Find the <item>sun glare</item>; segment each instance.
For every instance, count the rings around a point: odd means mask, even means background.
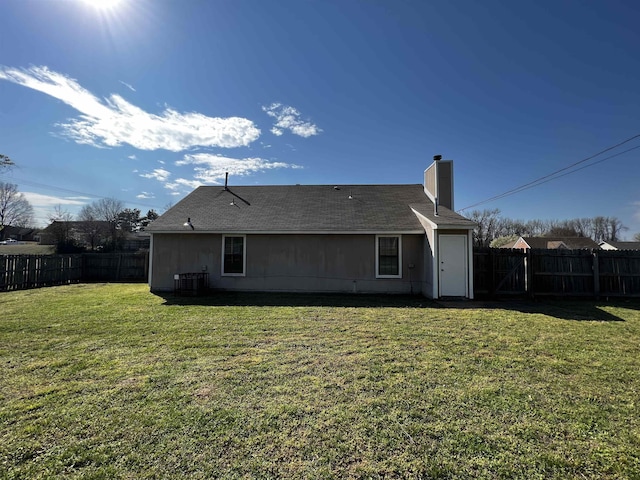
[[[95,8],[101,10],[106,10],[115,8],[118,4],[122,2],[122,0],[83,0],[83,2],[94,7]]]

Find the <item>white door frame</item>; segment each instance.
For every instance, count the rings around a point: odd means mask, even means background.
[[[442,277],[441,273],[442,269],[442,258],[441,260],[443,239],[446,243],[446,237],[457,237],[463,239],[463,244],[461,254],[464,261],[464,297],[468,298],[472,298],[469,293],[470,292],[469,275],[469,242],[468,235],[452,234],[443,234],[438,234],[438,253],[437,260],[435,265],[438,277],[438,298],[442,297]]]

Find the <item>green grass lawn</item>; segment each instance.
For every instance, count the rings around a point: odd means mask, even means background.
[[[24,243],[20,243],[11,245],[0,245],[0,255],[48,255],[55,254],[55,246],[49,245],[41,245],[34,243]]]
[[[203,299],[164,298],[149,293],[146,285],[77,285],[0,294],[0,478],[159,478],[482,478],[563,479],[640,478],[640,303],[438,303],[412,298],[251,295],[221,295]]]

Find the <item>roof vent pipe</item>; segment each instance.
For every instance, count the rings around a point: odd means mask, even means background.
[[[227,191],[228,191],[228,177],[229,173],[227,172],[225,172],[225,179],[224,190]]]
[[[436,155],[433,157],[434,163],[434,217],[439,215],[438,211],[439,197],[438,166],[438,162],[442,159],[442,155]]]

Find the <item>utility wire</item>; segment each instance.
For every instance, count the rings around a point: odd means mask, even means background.
[[[506,197],[543,184],[574,173],[607,160],[624,154],[636,149],[640,148],[640,145],[639,145],[626,150],[604,158],[575,169],[571,171],[552,177],[553,178],[542,177],[536,181],[530,183],[518,188],[483,201],[474,204],[459,211],[467,209],[487,203],[496,200],[501,199]]]
[[[618,153],[576,169],[570,171],[561,175],[559,173],[564,172],[607,152],[619,147],[635,139],[640,137],[640,133],[633,136],[617,144],[607,148],[599,152],[553,172],[537,179],[502,193],[481,201],[458,210],[458,212],[500,199],[543,184],[561,177],[571,174],[588,167],[631,151],[640,147],[636,146],[622,152]]]

